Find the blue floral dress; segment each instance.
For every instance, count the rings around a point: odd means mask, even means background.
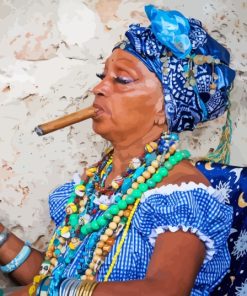
[[[109,281],[123,281],[144,279],[155,245],[156,238],[162,233],[169,231],[174,232],[180,230],[187,232],[194,233],[199,239],[203,241],[206,247],[206,255],[203,263],[195,281],[191,295],[196,296],[208,296],[213,289],[222,279],[226,273],[230,265],[230,256],[227,245],[227,240],[230,231],[232,220],[232,207],[224,203],[217,190],[202,184],[197,184],[190,182],[179,185],[169,185],[147,191],[143,196],[132,221],[130,228],[115,266],[109,278]],[[57,188],[49,197],[50,214],[57,226],[62,222],[65,216],[65,207],[67,200],[74,188],[75,182],[73,181]],[[103,281],[105,275],[111,263],[121,236],[119,235],[116,242],[111,250],[104,263],[101,267],[97,277],[97,281]],[[77,271],[76,267],[81,257],[84,256],[84,242],[79,247],[76,255],[73,261],[67,268],[65,272],[67,277],[72,277],[76,275]]]

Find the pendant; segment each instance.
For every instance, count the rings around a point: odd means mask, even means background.
[[[101,194],[103,195],[99,195],[101,196],[95,198],[93,201],[94,204],[98,205],[102,204],[106,206],[108,206],[112,204],[113,203],[115,199],[114,200],[113,196],[109,197],[108,195]]]

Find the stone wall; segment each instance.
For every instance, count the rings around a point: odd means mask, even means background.
[[[232,54],[232,67],[237,70],[237,77],[231,99],[231,110],[233,122],[233,137],[231,163],[238,165],[247,165],[246,145],[247,137],[246,128],[247,112],[246,89],[247,71],[246,46],[247,26],[244,22],[247,14],[246,0],[211,0],[207,1],[199,0],[146,1],[108,0],[0,0],[0,191],[0,221],[10,228],[17,235],[26,240],[30,240],[37,249],[43,250],[47,244],[54,226],[50,221],[47,200],[48,194],[57,186],[70,180],[76,171],[81,172],[84,167],[98,160],[102,151],[106,144],[101,138],[92,132],[90,120],[41,137],[33,133],[34,126],[91,105],[93,98],[89,90],[99,81],[94,74],[101,71],[104,59],[110,54],[112,46],[121,38],[130,23],[137,22],[147,23],[144,13],[144,5],[151,2],[166,9],[176,9],[188,16],[200,19],[211,34],[228,47]],[[205,156],[210,148],[216,148],[225,119],[224,116],[216,121],[202,125],[192,133],[184,133],[182,140],[184,147],[189,147],[195,157]],[[10,285],[6,278],[0,275],[0,286]]]

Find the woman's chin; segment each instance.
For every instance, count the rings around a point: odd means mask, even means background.
[[[107,122],[93,120],[92,128],[95,133],[101,136],[107,140],[110,140],[111,128],[110,128],[109,124],[105,123]]]

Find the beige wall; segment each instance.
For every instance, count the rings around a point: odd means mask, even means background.
[[[102,69],[102,62],[109,54],[112,47],[124,33],[131,22],[145,22],[143,6],[151,2],[157,5],[165,4],[164,8],[181,10],[185,15],[201,19],[208,31],[222,43],[228,47],[232,54],[232,66],[238,71],[232,98],[233,138],[231,164],[247,165],[246,149],[247,145],[246,121],[247,117],[246,84],[247,77],[246,66],[246,46],[247,26],[244,22],[247,14],[246,1],[242,0],[231,1],[227,0],[172,0],[168,1],[86,0],[0,0],[0,192],[0,221],[24,239],[28,239],[38,248],[43,249],[46,245],[53,227],[49,219],[47,196],[56,186],[70,180],[75,171],[81,172],[84,166],[98,160],[105,144],[103,140],[92,132],[90,121],[78,124],[43,137],[39,137],[32,132],[36,125],[90,105],[93,98],[88,92],[97,81],[95,74]],[[183,147],[190,149],[195,157],[204,156],[209,149],[216,147],[225,118],[221,117],[218,121],[206,124],[192,133],[187,133],[182,136]],[[6,279],[0,276],[0,286],[6,285]]]

